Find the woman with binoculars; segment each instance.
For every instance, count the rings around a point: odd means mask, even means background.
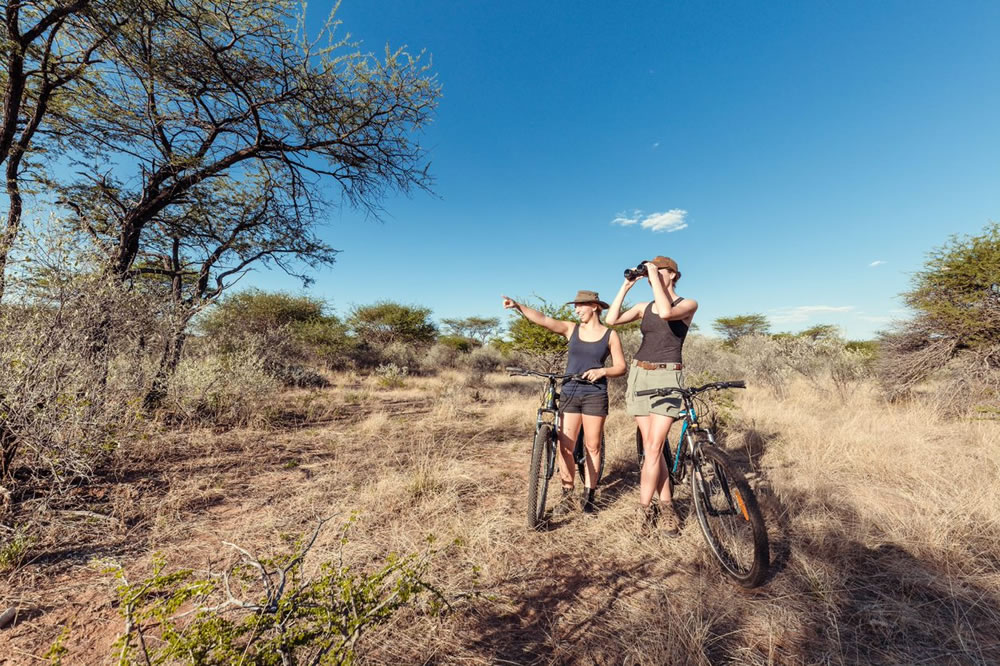
[[[600,454],[603,429],[608,412],[607,378],[624,375],[626,367],[621,343],[618,334],[600,322],[600,313],[609,306],[599,299],[597,291],[579,290],[575,299],[567,303],[575,305],[575,312],[580,323],[556,319],[503,295],[503,307],[517,310],[531,322],[565,337],[569,342],[566,374],[580,375],[585,381],[568,380],[562,387],[561,418],[559,437],[559,472],[562,485],[562,497],[552,514],[557,517],[578,509],[592,514],[594,510],[595,481]],[[574,470],[573,451],[582,426],[584,435],[585,457],[585,493],[580,500],[574,494]],[[613,361],[611,367],[603,367],[609,355]]]
[[[668,448],[665,462],[663,452],[666,439],[674,420],[680,415],[680,398],[636,397],[636,391],[655,388],[682,386],[682,347],[698,305],[696,301],[677,296],[675,286],[681,275],[676,262],[668,257],[658,256],[625,273],[625,280],[609,308],[606,320],[607,325],[625,324],[641,319],[642,341],[629,370],[626,393],[627,413],[634,416],[642,436],[644,457],[640,480],[639,518],[640,529],[649,529],[658,522],[668,536],[679,536],[679,522],[672,500],[672,483],[668,467],[670,455]],[[641,277],[646,277],[652,289],[653,300],[636,304],[623,313],[621,309],[627,293]],[[654,496],[659,498],[658,504],[653,504]]]

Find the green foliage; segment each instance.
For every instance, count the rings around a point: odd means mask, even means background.
[[[713,323],[713,328],[725,338],[725,343],[730,346],[735,345],[739,339],[752,335],[766,335],[771,327],[765,315],[757,313],[728,317],[717,318]]]
[[[49,666],[62,666],[64,657],[68,656],[69,650],[65,646],[65,641],[70,635],[68,626],[61,631],[59,635],[43,656],[49,660]]]
[[[556,355],[565,353],[568,348],[568,342],[565,337],[533,323],[518,313],[513,313],[511,317],[509,328],[509,342],[503,346],[507,349],[537,355]],[[575,320],[573,306],[567,304],[561,305],[554,305],[542,300],[541,305],[525,304],[554,319],[570,321]]]
[[[338,366],[354,352],[355,342],[348,334],[347,326],[335,316],[326,313],[326,305],[323,300],[308,296],[250,289],[233,295],[213,306],[199,321],[200,330],[224,349],[232,350],[244,346],[252,339],[275,339],[285,359],[275,359],[271,364],[279,375],[303,371],[295,365],[309,361]],[[302,385],[301,382],[285,381],[289,384]]]
[[[409,373],[409,368],[405,366],[401,367],[394,363],[387,363],[378,366],[375,370],[375,375],[380,386],[384,388],[402,388],[405,384],[405,378]]]
[[[405,305],[389,301],[382,301],[373,305],[357,306],[352,310],[347,320],[348,324],[358,338],[371,345],[382,347],[394,342],[413,344],[428,344],[436,340],[437,328],[429,319],[431,309],[412,305]]]
[[[859,354],[870,359],[876,359],[880,351],[880,346],[878,340],[853,340],[845,342],[845,349],[852,352]]]
[[[461,319],[455,318],[448,318],[440,320],[450,336],[467,338],[475,341],[480,344],[484,344],[497,333],[500,326],[500,319],[495,317],[489,318],[473,316]]]
[[[267,292],[257,289],[249,289],[232,295],[217,304],[200,319],[199,326],[202,332],[211,337],[229,336],[246,333],[263,334],[275,329],[294,324],[303,325],[317,322],[326,319],[324,301],[304,295],[296,296],[281,292]]]
[[[274,558],[258,558],[235,546],[242,558],[225,573],[203,580],[185,568],[167,574],[163,557],[154,558],[152,576],[132,584],[120,568],[116,568],[118,608],[125,621],[125,631],[115,644],[119,663],[191,663],[223,666],[237,663],[262,666],[352,663],[358,641],[366,632],[388,621],[401,608],[426,601],[425,609],[434,615],[448,605],[443,596],[425,580],[430,555],[389,555],[381,566],[369,572],[358,572],[343,564],[343,552],[339,562],[324,562],[309,578],[303,575],[304,561],[318,534],[319,527],[308,543],[298,542],[294,553]],[[342,548],[348,541],[341,537]]]
[[[437,342],[451,349],[465,353],[471,352],[475,348],[479,346],[478,342],[470,338],[460,335],[442,335],[437,338]]]
[[[796,334],[797,337],[810,339],[814,341],[825,340],[837,340],[841,338],[839,327],[831,324],[819,324],[808,328]]]
[[[25,528],[15,528],[9,535],[4,538],[4,542],[0,546],[0,574],[9,572],[17,569],[20,565],[26,561],[28,553],[32,545],[32,540]],[[0,529],[4,529],[1,525]]]
[[[1000,280],[1000,223],[990,223],[979,236],[952,236],[946,244],[930,252],[924,268],[914,276],[911,290],[903,294],[904,302],[914,310],[932,335],[954,338],[959,347],[975,348],[995,344],[1000,338],[1000,294],[993,288]]]

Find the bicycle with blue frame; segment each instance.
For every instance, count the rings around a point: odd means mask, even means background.
[[[530,528],[539,529],[547,522],[548,485],[556,469],[559,444],[558,438],[561,422],[559,403],[560,396],[555,383],[560,380],[574,380],[589,383],[579,375],[538,372],[517,367],[505,368],[511,376],[537,376],[547,380],[547,385],[537,412],[529,473],[527,500],[527,521]],[[581,480],[586,481],[586,454],[582,427],[575,444],[573,457]],[[602,433],[600,453],[593,485],[596,488],[603,472],[605,460],[605,441]]]
[[[681,430],[672,464],[669,455],[670,439],[664,443],[663,456],[674,484],[682,483],[686,475],[690,477],[691,496],[701,530],[712,554],[719,562],[724,573],[740,585],[750,588],[761,585],[769,569],[769,543],[764,519],[755,496],[744,475],[724,451],[717,447],[713,432],[699,423],[695,403],[701,401],[696,397],[703,392],[746,387],[743,381],[712,382],[696,388],[669,387],[636,391],[636,396],[672,397],[679,396],[683,404],[680,414]],[[637,427],[636,438],[640,469],[645,459],[641,433]]]

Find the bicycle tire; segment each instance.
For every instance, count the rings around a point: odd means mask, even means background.
[[[578,437],[574,451],[574,459],[577,465],[577,471],[582,482],[586,484],[585,454],[586,456],[582,428]],[[594,488],[598,487],[605,465],[605,438],[602,431],[599,461],[594,484]]]
[[[637,426],[635,435],[638,460],[638,465],[641,475],[641,470],[644,463],[645,456],[641,431]],[[662,453],[668,472],[672,477],[672,460],[669,451],[669,441],[665,441]]]
[[[702,445],[692,459],[691,480],[692,499],[701,529],[711,552],[727,576],[745,588],[752,588],[762,584],[769,567],[769,545],[765,523],[756,498],[745,477],[724,452],[712,445]]]
[[[538,529],[544,521],[549,478],[548,467],[550,455],[550,449],[553,445],[553,429],[551,424],[542,423],[536,431],[532,447],[531,466],[529,470],[527,508],[527,514],[528,526],[532,529]]]

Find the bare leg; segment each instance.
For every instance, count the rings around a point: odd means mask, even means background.
[[[575,444],[581,428],[583,415],[579,413],[562,413],[561,427],[559,435],[559,473],[563,489],[570,489],[574,488],[575,466],[573,455]]]
[[[586,453],[585,472],[585,487],[590,490],[597,486],[597,474],[600,463],[601,437],[606,416],[583,415],[582,419],[583,423],[584,441]]]
[[[637,416],[636,421],[642,435],[644,454],[644,460],[640,480],[640,504],[645,507],[649,505],[654,495],[658,493],[662,502],[672,504],[672,485],[669,474],[662,456],[663,447],[674,418],[653,414],[644,416]]]
[[[674,418],[651,413],[650,420],[651,439],[658,443],[656,458],[658,465],[658,477],[655,489],[661,503],[672,506],[672,480],[662,453],[664,446],[668,446],[667,440]]]

